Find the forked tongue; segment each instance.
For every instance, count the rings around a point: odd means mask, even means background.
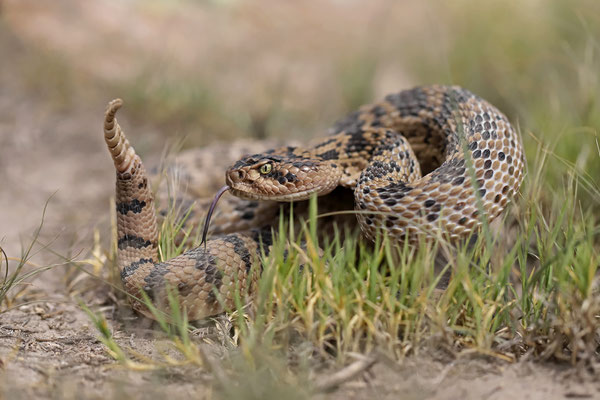
[[[206,247],[206,240],[208,232],[211,217],[218,201],[225,192],[231,188],[226,185],[219,189],[219,190],[216,194],[209,208],[206,218],[203,230],[201,245],[204,244]]]

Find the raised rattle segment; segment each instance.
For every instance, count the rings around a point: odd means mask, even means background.
[[[318,140],[306,148],[286,147],[246,157],[235,163],[226,173],[226,185],[219,193],[228,190],[237,196],[250,199],[285,201],[301,201],[316,193],[323,196],[339,185],[353,189],[358,220],[365,235],[372,240],[381,230],[398,242],[424,236],[430,238],[441,236],[455,239],[469,235],[481,225],[481,210],[490,221],[499,215],[522,182],[525,162],[520,139],[504,115],[486,101],[459,87],[427,86],[389,95],[381,102],[363,107],[336,124],[328,137]],[[177,288],[181,302],[192,320],[215,314],[232,305],[235,289],[252,293],[256,278],[248,275],[257,261],[261,242],[267,251],[271,240],[269,231],[253,231],[222,236],[182,255],[162,263],[157,262],[157,229],[153,200],[141,161],[125,138],[114,117],[121,104],[120,99],[109,103],[105,119],[105,136],[117,170],[117,198],[119,265],[125,289],[139,299],[142,288],[158,306],[166,303],[166,285]],[[134,303],[135,308],[152,318],[142,305]]]

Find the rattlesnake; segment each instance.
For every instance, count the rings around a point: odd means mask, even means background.
[[[177,289],[178,298],[191,320],[204,318],[234,307],[234,292],[252,293],[258,277],[253,267],[272,245],[272,232],[261,215],[259,200],[294,201],[306,199],[314,193],[324,195],[339,187],[353,188],[358,221],[366,237],[372,240],[382,230],[394,241],[414,241],[419,238],[445,237],[451,240],[467,236],[481,226],[484,216],[490,221],[499,215],[523,180],[525,161],[520,138],[505,116],[486,101],[462,88],[443,86],[426,86],[403,91],[387,96],[383,101],[362,107],[334,125],[329,136],[314,142],[305,148],[284,147],[240,158],[226,173],[226,188],[236,196],[251,200],[228,200],[250,207],[256,223],[245,221],[244,232],[225,233],[236,229],[232,226],[219,230],[220,222],[214,221],[216,232],[223,234],[190,251],[164,262],[158,262],[158,232],[154,201],[143,164],[125,137],[115,118],[116,112],[122,104],[121,100],[110,101],[105,116],[104,129],[105,137],[117,171],[116,201],[118,234],[118,263],[125,290],[135,298],[141,298],[141,289],[160,307],[166,304],[168,286]],[[134,308],[148,316],[153,317],[139,301],[133,301]],[[270,202],[264,210],[273,209]]]

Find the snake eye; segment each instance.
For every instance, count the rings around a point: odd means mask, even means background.
[[[272,169],[272,165],[269,163],[265,164],[260,167],[260,173],[264,175],[268,174]]]

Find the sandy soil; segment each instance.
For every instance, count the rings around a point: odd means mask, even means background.
[[[100,92],[89,96],[78,93],[62,104],[56,101],[57,94],[45,92],[43,82],[31,83],[34,71],[23,66],[32,60],[28,48],[35,47],[73,61],[77,71],[90,79],[102,80],[115,76],[115,63],[106,62],[98,48],[106,49],[107,43],[125,29],[116,21],[128,12],[132,12],[131,35],[117,51],[121,57],[129,51],[144,52],[147,62],[161,50],[152,39],[163,26],[180,22],[183,31],[167,35],[168,54],[184,54],[178,60],[181,70],[190,71],[196,64],[198,55],[181,50],[187,39],[181,37],[192,25],[186,12],[169,9],[167,19],[155,10],[114,2],[88,2],[77,8],[72,1],[48,2],[42,5],[32,1],[0,1],[0,53],[15,55],[11,63],[1,62],[0,70],[0,243],[9,257],[19,257],[22,246],[30,242],[35,228],[39,225],[44,204],[49,204],[36,251],[43,244],[50,244],[53,252],[42,250],[31,260],[40,265],[63,262],[59,255],[85,258],[91,250],[94,229],[99,229],[104,239],[109,237],[109,200],[113,190],[114,173],[101,136],[101,121],[105,102],[116,94]],[[0,315],[0,398],[13,399],[37,397],[66,398],[143,398],[168,396],[172,398],[210,398],[213,393],[211,376],[198,368],[182,368],[143,372],[126,370],[116,365],[99,340],[90,320],[78,305],[80,296],[90,305],[104,311],[117,341],[151,357],[160,351],[162,339],[151,323],[118,306],[103,283],[92,280],[74,281],[79,276],[73,267],[59,265],[36,277],[23,295],[14,301],[14,308]],[[373,369],[327,396],[343,398],[470,399],[529,399],[600,398],[600,384],[564,366],[524,362],[512,364],[478,358],[442,358],[426,351],[421,355],[394,364],[379,362]],[[138,125],[129,131],[129,137],[146,159],[156,161],[166,140],[151,119],[130,121],[125,108],[120,119],[125,126]],[[256,19],[247,30],[260,37],[258,25],[278,21],[275,17],[261,19],[260,7],[250,8]],[[210,10],[185,3],[193,14],[209,24]],[[117,76],[125,81],[141,67],[132,62]],[[240,48],[244,33],[238,33],[224,42],[231,48]],[[350,10],[349,17],[362,28],[365,17]],[[93,40],[84,40],[79,36],[84,29],[96,33]],[[379,81],[383,88],[391,84],[386,74]],[[397,72],[396,87],[408,79]],[[99,12],[97,3],[110,8],[110,13]],[[289,9],[281,7],[272,12],[288,15]],[[310,92],[312,86],[306,83],[297,89]],[[278,46],[272,46],[270,57],[284,57],[273,51]],[[318,24],[318,16],[308,16],[311,23]],[[332,14],[337,9],[332,5],[325,11]],[[325,54],[329,50],[324,43],[320,51]],[[310,38],[318,43],[318,31]]]

